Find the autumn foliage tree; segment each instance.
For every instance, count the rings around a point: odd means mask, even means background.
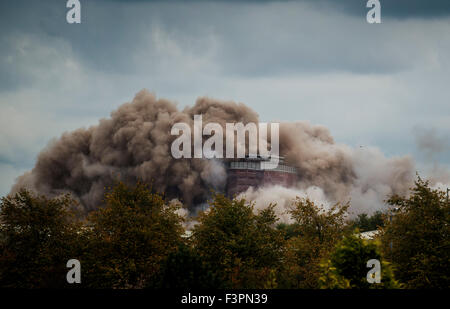
[[[182,241],[181,236],[184,232],[181,224],[183,219],[175,213],[178,206],[166,202],[162,195],[155,193],[145,184],[140,182],[132,187],[120,182],[115,185],[111,191],[105,194],[105,206],[94,212],[88,217],[88,224],[84,234],[87,240],[86,253],[80,257],[81,264],[85,265],[83,275],[87,286],[92,287],[125,288],[140,288],[153,285],[152,281],[156,279],[164,260],[170,253],[175,251]]]
[[[405,284],[407,288],[450,288],[450,206],[444,191],[430,188],[429,182],[418,177],[409,197],[405,197],[394,195],[387,201],[392,207],[392,212],[387,221],[382,234],[382,240],[385,256],[390,259],[395,268],[395,275],[397,279]]]
[[[292,209],[289,211],[294,222],[291,226],[290,233],[295,236],[288,239],[286,246],[286,250],[285,261],[283,271],[279,273],[279,280],[284,288],[317,288],[320,274],[320,261],[329,254],[337,243],[343,236],[345,229],[348,204],[335,204],[329,210],[321,205],[317,205],[308,198],[297,198],[293,202]]]
[[[377,241],[361,239],[356,233],[345,236],[336,246],[330,255],[321,265],[321,275],[319,279],[319,286],[322,288],[337,288],[341,289],[345,288],[362,289],[399,288],[400,286],[393,276],[390,264],[383,259]],[[374,259],[378,260],[381,266],[380,273],[381,282],[377,283],[369,283],[367,280],[367,273],[371,269],[367,267],[367,262]]]
[[[215,274],[223,283],[217,287],[231,288],[272,288],[276,287],[275,273],[281,265],[284,241],[281,233],[274,227],[277,219],[273,210],[273,204],[255,215],[253,205],[248,203],[245,199],[230,199],[221,194],[216,194],[208,211],[201,214],[198,219],[199,224],[193,229],[193,244],[201,258],[214,270]]]
[[[221,286],[221,281],[216,276],[214,271],[202,258],[190,244],[182,243],[175,252],[171,252],[163,264],[162,267],[159,280],[154,281],[152,286],[148,287],[157,288],[195,289],[217,288]]]
[[[257,212],[251,202],[238,198],[230,199],[221,194],[214,195],[207,210],[200,213],[190,237],[183,226],[183,219],[177,213],[179,205],[168,202],[162,194],[155,193],[144,183],[129,185],[119,182],[105,193],[104,204],[84,218],[75,213],[78,204],[68,195],[51,198],[35,194],[27,190],[2,198],[0,205],[0,287],[41,288],[81,287],[86,288],[319,288],[395,288],[400,286],[394,277],[406,288],[448,288],[450,284],[448,269],[450,269],[450,207],[443,191],[431,189],[428,183],[419,178],[409,197],[393,196],[387,201],[394,209],[384,222],[380,223],[380,214],[371,217],[361,216],[354,221],[347,221],[348,204],[337,204],[331,207],[316,204],[307,198],[296,198],[290,207],[291,224],[276,225],[278,220],[272,204]],[[369,286],[365,279],[368,270],[366,264],[369,259],[379,259],[382,264],[382,284]],[[380,243],[365,241],[353,235],[354,224],[370,229],[378,225],[380,232]],[[69,285],[66,280],[68,259],[78,259],[81,264],[81,285]]]
[[[80,224],[73,210],[77,204],[69,195],[53,198],[36,195],[24,189],[17,193],[1,199],[0,210],[0,287],[38,288],[55,288],[68,287],[66,280],[66,262],[80,253],[80,241],[79,236]]]

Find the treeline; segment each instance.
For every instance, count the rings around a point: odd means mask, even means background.
[[[349,204],[336,204],[330,209],[325,209],[308,199],[293,200],[290,214],[293,224],[279,224],[272,205],[256,214],[251,203],[243,199],[229,199],[220,194],[214,196],[207,211],[201,212],[196,219],[198,223],[188,234],[183,227],[183,218],[177,214],[177,205],[166,202],[163,195],[153,192],[144,182],[129,186],[120,182],[106,193],[103,206],[85,217],[76,212],[76,201],[69,196],[50,198],[22,190],[16,194],[2,198],[0,208],[0,287],[29,288],[294,288],[450,288],[450,207],[444,192],[431,189],[428,182],[418,179],[409,197],[392,196],[387,202],[391,207],[388,213],[376,213],[372,216],[362,215],[350,222],[347,218]],[[66,264],[69,259],[78,259],[81,264],[81,284],[69,284],[66,280],[67,269]],[[367,279],[367,261],[373,259],[381,261],[381,283],[369,283]],[[376,240],[363,240],[358,235],[358,231],[378,229]]]

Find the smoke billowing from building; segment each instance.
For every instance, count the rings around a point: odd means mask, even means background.
[[[110,118],[100,120],[98,125],[65,133],[60,138],[53,141],[40,153],[33,169],[18,178],[12,192],[24,187],[52,196],[69,192],[79,200],[84,210],[88,211],[101,206],[105,189],[118,179],[131,183],[140,180],[151,183],[154,189],[165,193],[168,198],[178,198],[190,210],[210,198],[211,190],[224,191],[226,184],[227,172],[223,163],[217,160],[195,159],[174,159],[171,154],[171,143],[177,137],[170,135],[171,127],[179,121],[193,125],[193,116],[202,114],[204,123],[215,122],[225,126],[225,123],[250,122],[258,123],[258,114],[243,104],[224,102],[208,98],[199,98],[194,106],[179,110],[174,103],[164,99],[158,99],[152,94],[144,90],[137,94],[131,103],[126,103],[111,113]],[[354,149],[345,145],[336,144],[327,128],[304,122],[280,123],[280,155],[285,157],[286,163],[297,168],[299,180],[295,188],[263,188],[247,190],[246,195],[259,203],[279,200],[280,215],[290,199],[298,195],[310,195],[325,203],[351,200],[354,212],[369,212],[381,208],[387,195],[392,193],[405,194],[413,182],[415,174],[414,164],[410,157],[387,158],[375,148]]]

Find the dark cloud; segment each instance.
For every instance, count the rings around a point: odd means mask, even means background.
[[[450,2],[446,0],[380,0],[382,7],[382,15],[389,17],[403,18],[414,17],[430,18],[446,16],[450,15]],[[321,9],[335,9],[350,14],[364,16],[368,10],[366,7],[367,0],[287,0],[216,0],[216,2],[233,3],[251,3],[253,4],[258,3],[263,4],[281,2],[303,2],[311,4]],[[130,2],[153,3],[163,2],[161,0],[157,1],[153,0],[113,0],[117,2]],[[167,0],[165,1],[174,3],[185,2],[211,2],[211,0],[195,0],[191,1],[175,0]]]
[[[210,57],[219,73],[224,75],[257,77],[316,72],[391,73],[409,69],[422,57],[422,51],[414,49],[414,41],[391,34],[392,29],[385,25],[373,26],[365,23],[366,1],[316,1],[190,1],[82,1],[82,23],[78,25],[67,25],[65,18],[67,10],[64,1],[51,0],[35,2],[19,1],[1,2],[0,7],[1,12],[0,26],[3,30],[0,39],[15,32],[33,34],[46,40],[63,40],[70,44],[71,53],[90,68],[109,74],[132,74],[136,72],[157,75],[166,70],[161,59],[171,64],[174,55],[160,48],[167,49],[172,43],[185,54],[190,54],[199,59]],[[1,89],[12,89],[17,86],[25,87],[29,85],[29,75],[5,63],[5,57],[0,63],[3,72]],[[417,9],[409,14],[408,8],[415,7],[420,8],[422,2],[413,1],[402,11],[402,6],[391,1],[382,1],[384,16],[416,16]],[[18,53],[7,44],[1,44],[0,52],[3,57]],[[348,20],[339,15],[337,11],[350,13]],[[449,5],[441,2],[443,15]],[[145,63],[139,56],[145,53]],[[392,12],[389,5],[396,7]],[[362,17],[355,20],[358,13]]]
[[[423,18],[430,18],[448,16],[450,15],[450,2],[445,0],[429,0],[425,1],[421,0],[380,0],[382,11],[381,10],[382,16],[397,18],[412,18],[416,17]],[[340,1],[326,0],[304,0],[302,1],[310,2],[323,7],[331,7],[353,15],[361,15],[363,16],[367,13],[368,9],[366,8],[367,0],[344,0]]]

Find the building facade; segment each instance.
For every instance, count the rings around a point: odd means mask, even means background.
[[[227,185],[226,192],[227,196],[232,197],[240,193],[246,191],[250,186],[255,188],[273,185],[280,185],[286,187],[291,187],[295,185],[298,180],[297,168],[284,164],[284,157],[279,157],[279,163],[277,167],[272,169],[268,168],[270,164],[269,160],[260,157],[254,158],[245,157],[247,158],[233,160],[227,163]]]

